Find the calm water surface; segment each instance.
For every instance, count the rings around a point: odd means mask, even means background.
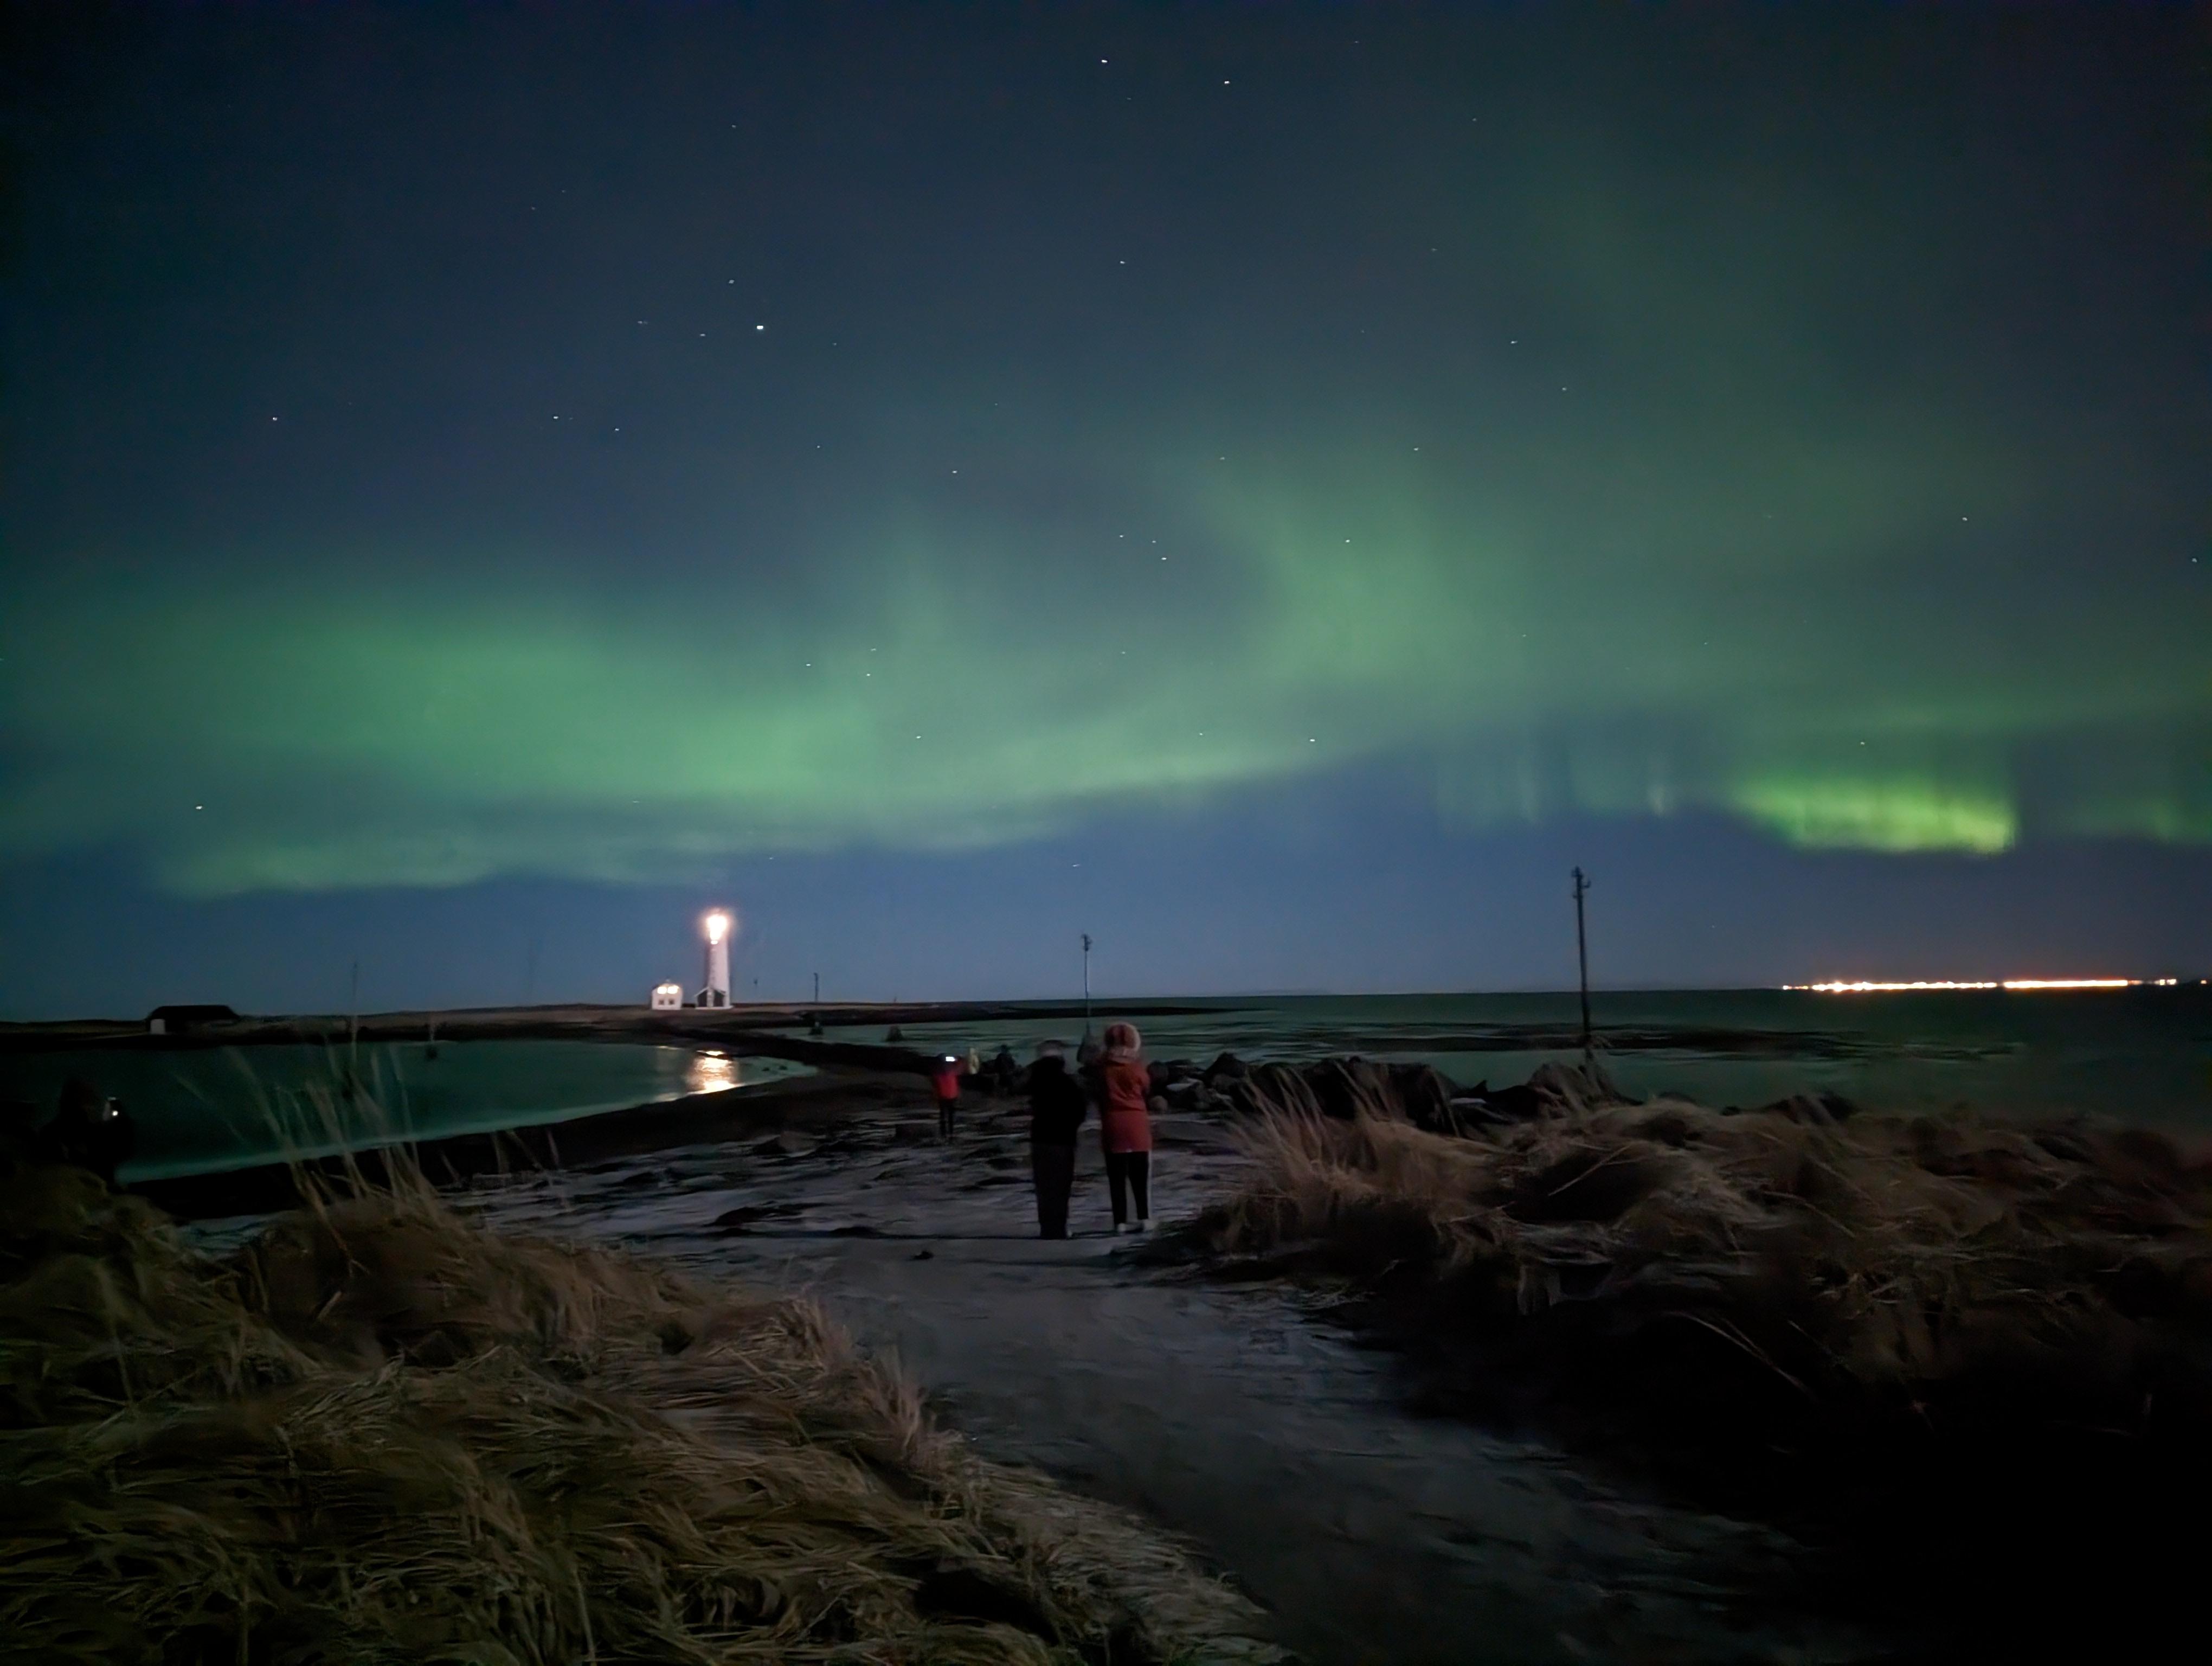
[[[1672,1091],[1711,1104],[1756,1104],[1808,1090],[1836,1092],[1869,1105],[1914,1112],[1965,1104],[1997,1115],[2037,1117],[2084,1112],[2181,1130],[2212,1132],[2212,988],[2193,985],[2108,991],[1966,992],[1844,995],[1773,990],[1594,994],[1592,1012],[1601,1061],[1618,1083],[1638,1096]],[[1206,1059],[1224,1049],[1250,1059],[1304,1060],[1338,1053],[1431,1064],[1464,1084],[1519,1082],[1541,1062],[1579,1056],[1577,1000],[1573,994],[1302,997],[1209,1004],[1201,1013],[1146,1020],[1146,1050],[1152,1057]],[[1019,1054],[1049,1035],[1073,1043],[1082,1025],[1042,1019],[987,1025],[905,1026],[909,1043],[954,1051],[1010,1045]],[[882,1040],[873,1027],[839,1032],[855,1039]],[[1110,1000],[1095,1007],[1099,1027],[1115,1016]]]
[[[29,1054],[0,1058],[0,1095],[52,1107],[68,1078],[82,1075],[127,1104],[138,1130],[138,1157],[121,1171],[126,1179],[153,1178],[270,1159],[289,1146],[307,1155],[395,1140],[542,1124],[702,1092],[749,1086],[805,1069],[778,1060],[733,1057],[708,1048],[592,1041],[490,1041],[328,1047],[289,1045],[160,1052],[113,1049]]]
[[[1803,1091],[1832,1091],[1870,1106],[1913,1112],[1966,1105],[2004,1116],[2101,1116],[2187,1134],[2212,1134],[2212,988],[2197,986],[2093,992],[1972,992],[1851,995],[1775,991],[1601,994],[1592,998],[1597,1044],[1604,1067],[1632,1094],[1676,1091],[1706,1104],[1752,1105]],[[804,1067],[699,1046],[581,1041],[476,1041],[378,1045],[29,1054],[0,1058],[0,1096],[52,1105],[68,1077],[84,1074],[128,1104],[140,1128],[139,1156],[125,1177],[154,1177],[267,1158],[287,1140],[302,1151],[549,1122],[715,1089],[749,1086]],[[1579,1057],[1577,1002],[1572,994],[1265,998],[1188,1003],[1196,1012],[1144,1020],[1147,1051],[1153,1058],[1305,1060],[1340,1053],[1433,1065],[1463,1084],[1519,1082],[1544,1061]],[[1079,1040],[1081,1022],[1042,1017],[981,1024],[904,1025],[908,1044],[963,1054],[1010,1046],[1024,1059],[1041,1039]],[[834,1038],[882,1042],[884,1028],[832,1029]],[[1112,1001],[1098,1001],[1097,1027],[1115,1016]]]

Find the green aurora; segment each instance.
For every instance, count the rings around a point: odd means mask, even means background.
[[[1392,77],[1339,87],[1339,59],[1278,41],[1237,84],[1158,66],[1124,99],[1079,55],[1030,102],[953,101],[902,118],[926,175],[880,150],[788,155],[805,119],[764,69],[733,161],[711,156],[706,73],[611,154],[607,114],[520,146],[450,86],[377,85],[357,107],[315,90],[345,59],[253,38],[301,82],[282,130],[348,188],[301,195],[247,116],[185,79],[153,104],[71,106],[89,146],[191,128],[199,149],[149,162],[178,219],[70,218],[70,202],[107,189],[72,157],[26,192],[34,326],[13,335],[11,556],[0,584],[0,858],[112,850],[182,894],[465,885],[505,874],[664,881],[752,852],[1006,847],[1147,806],[1189,811],[1286,781],[1407,773],[1453,827],[1720,812],[1799,848],[1992,854],[2044,838],[2212,842],[2212,599],[2203,556],[2201,353],[2170,336],[2187,291],[2136,294],[2137,271],[2178,260],[2166,219],[2108,217],[2086,254],[2075,221],[2023,204],[2106,199],[2081,149],[2165,142],[2040,122],[2034,106],[1929,98],[1951,60],[1925,41],[1776,44],[1755,76],[1655,25],[1644,46],[1430,39],[1409,21]],[[647,65],[708,48],[659,23],[600,48]],[[432,112],[412,149],[382,139],[399,108]],[[944,71],[992,86],[994,44]],[[1692,90],[1639,80],[1662,47]],[[419,207],[365,236],[368,201]]]
[[[1432,769],[1439,811],[1470,827],[1580,812],[1637,816],[1718,809],[1801,845],[1996,853],[2025,836],[2086,834],[2212,840],[2204,745],[2212,700],[2200,623],[2182,609],[2084,634],[2080,619],[2011,612],[1997,641],[1975,603],[1915,593],[1911,576],[1794,550],[1775,562],[1691,561],[1628,528],[1692,519],[1680,504],[1621,503],[1622,525],[1544,537],[1494,501],[1440,484],[1407,450],[1340,485],[1218,465],[1162,491],[1146,524],[1202,528],[1176,539],[1115,534],[1109,597],[1058,593],[1048,575],[999,582],[1032,558],[1020,528],[957,511],[841,535],[849,581],[763,594],[741,569],[594,605],[500,581],[402,587],[343,577],[306,585],[255,573],[233,590],[46,587],[27,600],[7,685],[7,721],[33,762],[0,821],[11,854],[105,841],[144,848],[167,885],[191,892],[471,882],[507,872],[639,879],[760,850],[987,846],[1066,829],[1102,807],[1179,802],[1382,758]],[[2002,505],[1992,529],[1950,559],[2000,583],[2008,538]],[[1966,540],[1910,512],[1869,535],[1887,544]],[[1799,496],[1781,513],[1819,524],[1830,506]],[[2124,646],[2099,659],[2075,647],[2084,635]]]

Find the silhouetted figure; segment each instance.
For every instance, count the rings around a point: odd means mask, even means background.
[[[37,1152],[44,1160],[79,1167],[94,1172],[112,1186],[118,1165],[128,1159],[135,1147],[135,1127],[125,1109],[84,1079],[72,1079],[64,1085],[56,1116],[40,1131]]]
[[[1032,1163],[1041,1237],[1047,1239],[1066,1239],[1079,1128],[1088,1112],[1088,1097],[1082,1085],[1068,1070],[1060,1043],[1048,1041],[1041,1044],[1029,1073]]]
[[[1152,1146],[1149,1110],[1151,1093],[1150,1072],[1141,1055],[1141,1037],[1133,1025],[1119,1021],[1107,1026],[1098,1071],[1101,1126],[1115,1233],[1121,1233],[1129,1223],[1130,1204],[1134,1203],[1133,1231],[1149,1231],[1149,1161]]]
[[[1008,1047],[1002,1045],[986,1067],[986,1075],[993,1092],[1000,1097],[1010,1097],[1018,1091],[1021,1082],[1021,1068],[1018,1060]],[[1048,1043],[1054,1048],[1055,1056],[1059,1056],[1058,1043]],[[1065,1072],[1065,1061],[1062,1057],[1060,1068]]]

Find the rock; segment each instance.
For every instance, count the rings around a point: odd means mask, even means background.
[[[1246,1067],[1239,1074],[1217,1078],[1218,1090],[1224,1093],[1237,1110],[1248,1114],[1267,1105],[1315,1110],[1314,1094],[1303,1074],[1294,1067],[1271,1061]]]
[[[1543,1114],[1546,1101],[1526,1083],[1488,1091],[1485,1097],[1485,1102],[1494,1121],[1503,1123],[1516,1123],[1535,1120]]]
[[[769,1158],[792,1158],[809,1155],[816,1150],[817,1142],[810,1137],[790,1129],[783,1129],[756,1143],[750,1149],[753,1155]]]
[[[798,1207],[791,1204],[744,1205],[729,1210],[716,1217],[711,1224],[712,1228],[727,1233],[742,1235],[750,1231],[756,1225],[773,1219],[791,1218],[799,1213]]]
[[[1389,1091],[1400,1110],[1419,1127],[1430,1132],[1457,1132],[1452,1111],[1453,1100],[1459,1091],[1457,1084],[1431,1066],[1415,1063],[1398,1063],[1387,1066]]]
[[[832,1229],[828,1236],[853,1238],[876,1238],[883,1236],[878,1228],[865,1224],[854,1224]]]
[[[915,1253],[911,1258],[915,1261],[927,1261],[934,1258],[934,1251],[927,1248],[923,1248]]]
[[[1363,1110],[1387,1112],[1395,1107],[1395,1094],[1389,1066],[1374,1064],[1358,1055],[1324,1059],[1307,1067],[1302,1075],[1321,1113],[1336,1120],[1351,1120]]]
[[[1220,1091],[1226,1082],[1243,1079],[1248,1073],[1248,1066],[1232,1052],[1222,1051],[1200,1073],[1200,1079],[1207,1087]]]

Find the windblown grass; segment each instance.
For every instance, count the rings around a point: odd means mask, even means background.
[[[1458,1138],[1415,1128],[1377,1092],[1348,1119],[1282,1093],[1243,1133],[1252,1166],[1238,1193],[1200,1215],[1186,1237],[1247,1273],[1276,1271],[1342,1292],[1348,1316],[1386,1329],[1424,1361],[1431,1389],[1462,1411],[1543,1426],[1625,1456],[1706,1497],[1880,1539],[1917,1573],[1958,1566],[1970,1542],[2017,1581],[2070,1556],[2076,1585],[2085,1554],[2142,1562],[2151,1512],[2173,1506],[2197,1518],[2212,1465],[2212,1170],[2156,1134],[2075,1124],[2021,1128],[1976,1120],[1844,1116],[1812,1099],[1729,1114],[1675,1100],[1624,1104],[1598,1079],[1553,1068],[1534,1083],[1541,1110],[1528,1121]]]
[[[1255,1612],[1134,1518],[1063,1494],[1039,1477],[983,1463],[934,1426],[895,1370],[859,1353],[811,1304],[702,1286],[643,1260],[493,1233],[459,1217],[419,1180],[327,1197],[222,1260],[196,1255],[158,1213],[76,1170],[0,1164],[0,1630],[13,1658],[115,1662],[465,1662],[486,1666],[582,1662],[1151,1662],[1272,1657],[1255,1637]]]

